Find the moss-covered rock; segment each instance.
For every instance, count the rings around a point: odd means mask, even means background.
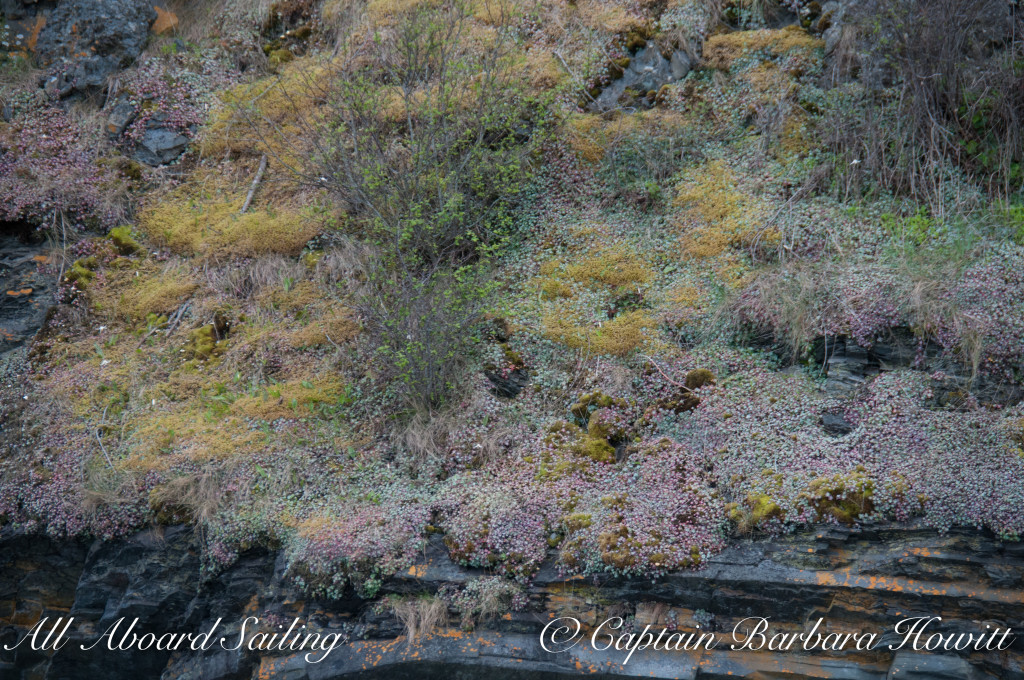
[[[95,270],[98,266],[98,260],[94,255],[83,259],[76,260],[65,274],[65,281],[76,283],[79,288],[84,288],[95,276]]]
[[[113,243],[119,253],[126,256],[135,254],[143,251],[142,246],[131,236],[131,228],[128,226],[121,226],[113,229],[109,232],[108,237]]]

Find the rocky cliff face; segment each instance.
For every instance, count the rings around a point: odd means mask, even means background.
[[[523,611],[500,616],[469,631],[441,628],[408,644],[403,624],[371,603],[357,598],[329,601],[306,600],[287,580],[281,557],[269,552],[246,553],[231,569],[204,581],[192,534],[183,528],[147,531],[125,541],[88,544],[9,534],[0,541],[0,648],[21,639],[43,617],[75,616],[67,644],[55,653],[18,649],[0,652],[0,677],[13,679],[146,678],[221,680],[256,677],[270,680],[357,677],[468,677],[551,678],[590,674],[626,677],[693,678],[1024,678],[1024,543],[1005,543],[981,532],[956,531],[940,536],[929,530],[880,526],[858,530],[828,527],[772,541],[745,541],[719,555],[703,571],[678,573],[660,581],[562,579],[550,568],[543,569],[528,590],[529,602]],[[218,621],[216,632],[234,646],[246,617],[259,617],[263,632],[277,631],[297,617],[309,632],[338,634],[340,644],[320,663],[307,663],[303,654],[274,649],[229,651],[214,645],[207,651],[131,651],[81,650],[79,644],[95,642],[117,619],[139,619],[135,633],[206,632]],[[731,651],[733,629],[740,620],[750,616],[769,618],[773,632],[805,632],[821,617],[823,633],[879,632],[876,651]],[[1013,628],[1019,635],[1006,651],[953,654],[890,652],[886,646],[902,639],[892,631],[896,621],[914,616],[942,616],[941,632],[977,632],[989,627]],[[719,645],[711,651],[637,651],[625,665],[626,651],[595,651],[588,642],[592,629],[610,617],[621,617],[638,633],[646,626],[697,632],[697,625],[718,635]],[[442,586],[463,584],[482,575],[453,565],[439,541],[433,542],[417,565],[384,585],[381,595],[432,593]],[[588,639],[562,654],[546,653],[539,644],[540,633],[548,622],[562,616],[579,620]]]

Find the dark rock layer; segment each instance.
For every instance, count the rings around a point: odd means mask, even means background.
[[[530,586],[527,610],[502,616],[469,632],[447,628],[407,645],[400,622],[359,598],[325,601],[306,599],[288,583],[281,554],[250,552],[218,577],[203,580],[194,535],[183,527],[148,531],[123,541],[87,544],[32,536],[0,535],[0,649],[20,639],[43,617],[75,616],[69,643],[56,653],[33,652],[24,645],[0,655],[0,678],[206,680],[245,678],[304,680],[350,677],[381,678],[552,678],[591,674],[623,677],[740,678],[849,678],[853,680],[896,678],[1024,678],[1024,637],[1017,637],[1007,651],[945,654],[887,650],[900,637],[892,632],[896,621],[915,616],[943,616],[940,632],[979,632],[989,626],[1024,630],[1024,544],[1003,542],[982,532],[962,530],[939,536],[932,530],[883,526],[858,530],[831,527],[771,541],[743,541],[712,559],[702,571],[677,573],[661,580],[562,579],[549,563]],[[321,663],[309,663],[300,652],[227,650],[215,644],[207,651],[82,651],[79,644],[95,642],[116,620],[138,618],[137,633],[204,632],[213,628],[233,646],[246,616],[259,617],[268,633],[298,617],[306,632],[338,633],[342,642]],[[580,620],[585,634],[613,615],[632,619],[634,631],[677,624],[680,630],[714,630],[721,643],[712,651],[637,651],[626,665],[624,651],[596,651],[585,641],[563,654],[546,653],[538,639],[547,622],[564,615]],[[881,644],[873,651],[811,652],[732,651],[732,632],[738,621],[751,616],[770,618],[772,632],[806,632],[818,618],[824,618],[827,632],[879,632]],[[432,593],[444,585],[463,584],[483,574],[452,564],[439,540],[433,541],[415,567],[386,583],[380,595]]]
[[[48,310],[52,307],[55,276],[43,273],[40,267],[48,262],[45,245],[39,241],[37,232],[29,225],[0,225],[0,354],[29,341],[43,324]]]

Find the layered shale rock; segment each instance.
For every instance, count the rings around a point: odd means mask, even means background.
[[[10,534],[0,540],[0,641],[8,645],[24,636],[41,617],[75,616],[70,642],[54,655],[19,649],[0,653],[0,678],[151,678],[210,680],[257,677],[269,680],[360,677],[430,677],[555,678],[582,675],[675,678],[848,678],[854,680],[897,678],[1024,678],[1024,639],[1019,635],[1006,651],[941,654],[887,649],[902,639],[892,629],[899,620],[919,616],[943,616],[935,632],[976,632],[999,627],[1024,630],[1024,544],[1004,542],[982,532],[958,530],[941,536],[930,530],[885,525],[859,529],[825,527],[781,539],[743,541],[712,559],[702,571],[677,573],[659,581],[562,578],[549,563],[531,583],[526,609],[496,617],[471,631],[445,627],[407,643],[404,625],[376,603],[355,598],[326,601],[305,598],[289,584],[282,555],[266,552],[247,553],[229,570],[209,580],[200,578],[200,561],[192,531],[179,527],[145,532],[125,541],[87,544]],[[246,617],[257,617],[268,633],[298,617],[306,632],[337,633],[342,642],[318,663],[309,663],[302,652],[226,650],[216,645],[204,652],[81,651],[120,618],[136,619],[138,632],[203,632],[213,627],[234,646]],[[822,618],[821,634],[877,632],[880,640],[875,650],[811,651],[733,651],[733,629],[746,617],[767,617],[774,632],[807,632]],[[637,651],[626,665],[624,651],[593,649],[588,641],[593,629],[611,617],[621,617],[636,631],[666,627],[683,633],[709,631],[720,641],[714,650]],[[380,597],[416,595],[471,582],[485,574],[452,564],[440,540],[433,540],[418,564],[384,585]],[[586,639],[565,653],[548,653],[540,646],[540,634],[558,616],[578,619]]]

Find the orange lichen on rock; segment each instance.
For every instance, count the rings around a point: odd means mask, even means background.
[[[173,31],[179,26],[179,19],[175,13],[155,4],[154,9],[156,11],[157,17],[151,27],[151,31],[155,34],[159,35]]]

